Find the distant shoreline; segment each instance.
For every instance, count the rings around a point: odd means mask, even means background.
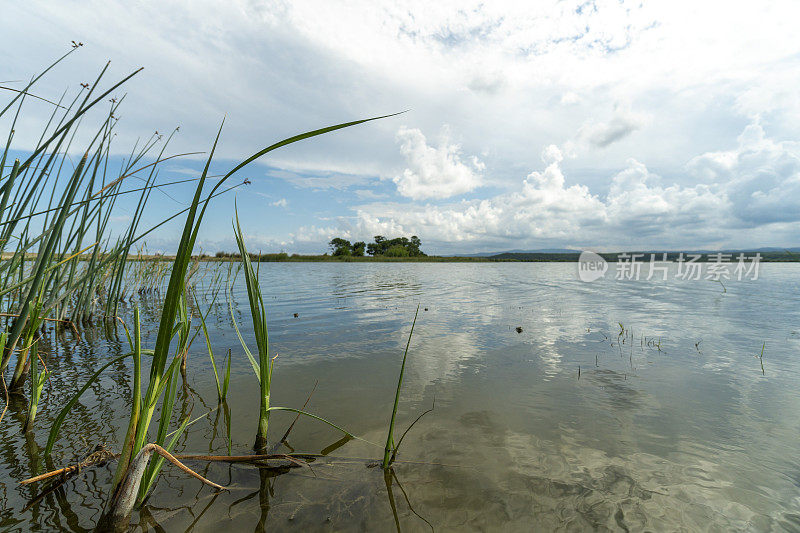
[[[251,260],[261,262],[292,262],[369,263],[381,262],[394,263],[471,263],[526,262],[578,262],[580,253],[503,253],[492,256],[479,257],[469,256],[429,256],[407,257],[367,256],[347,256],[283,254],[251,254]],[[735,251],[722,253],[731,255],[727,262],[738,262],[738,255],[743,253],[748,263],[759,252],[762,262],[800,262],[800,253]],[[649,263],[651,254],[656,256],[656,261],[660,261],[665,253],[669,262],[677,262],[680,252],[620,252],[598,254],[609,262],[619,262],[619,255],[627,254],[628,258],[622,260],[629,261],[632,254],[637,254],[636,263]],[[128,255],[128,261],[173,261],[176,256],[154,254]],[[240,257],[236,255],[221,257],[201,255],[191,259],[206,262],[238,262]],[[697,262],[715,262],[717,252],[709,253],[696,252],[700,257]],[[36,253],[26,254],[26,260],[36,259]],[[12,254],[4,253],[0,260],[10,259]],[[83,254],[80,259],[89,259],[91,255]],[[686,261],[693,252],[685,252]]]
[[[298,255],[278,258],[276,254],[264,254],[259,257],[260,262],[396,262],[418,263],[422,262],[459,263],[538,262],[578,263],[580,253],[571,254],[565,253],[535,253],[531,254],[511,253],[505,253],[493,256],[479,257],[445,256],[399,257],[371,256],[357,257],[349,256],[341,257],[325,255]],[[800,254],[795,253],[791,255],[784,252],[738,252],[731,253],[729,262],[737,262],[739,254],[743,253],[746,261],[750,261],[757,253],[761,255],[761,262],[800,262]],[[661,261],[663,252],[621,252],[617,253],[599,253],[607,262],[619,262],[619,256],[623,254],[643,254],[642,258],[637,255],[636,262],[649,262],[651,253],[656,255],[656,261]],[[697,253],[700,257],[697,262],[716,262],[716,253]],[[237,261],[239,258],[229,257],[224,258],[208,257],[199,259],[210,262],[217,261]],[[667,261],[676,262],[679,257],[679,252],[667,252]],[[622,260],[629,262],[630,258]],[[685,261],[689,258],[687,254]]]

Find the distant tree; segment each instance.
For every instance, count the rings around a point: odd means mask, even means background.
[[[421,241],[418,236],[413,236],[409,239],[405,237],[399,237],[391,239],[387,239],[383,236],[378,235],[374,238],[376,242],[366,245],[366,252],[371,255],[384,255],[396,257],[411,257],[426,256],[420,249]],[[404,252],[401,255],[400,249]],[[391,254],[388,252],[392,250]]]
[[[408,257],[410,254],[407,248],[400,244],[394,244],[387,249],[383,255],[390,257]]]
[[[338,237],[333,239],[329,242],[329,246],[331,250],[333,256],[348,256],[352,255],[352,245],[349,241]]]
[[[355,242],[352,246],[352,255],[355,256],[359,257],[364,256],[365,251],[366,243],[362,241],[358,241],[360,242]]]
[[[419,249],[421,245],[421,241],[418,236],[415,235],[411,237],[410,242],[410,247],[409,245],[410,252],[415,252],[417,256],[418,255],[423,253],[419,250]]]

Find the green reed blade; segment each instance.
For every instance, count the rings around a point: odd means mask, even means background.
[[[212,345],[210,339],[207,328],[204,314],[200,312],[201,326],[205,340],[207,349],[212,366],[218,395],[218,401],[222,401],[224,398],[223,392],[221,386],[216,363],[214,358]],[[199,307],[199,302],[195,304]]]
[[[309,417],[322,422],[340,431],[350,438],[354,438],[358,439],[359,438],[348,431],[341,427],[329,421],[324,418],[302,410],[286,407],[273,406],[268,408],[268,411],[287,411],[292,412]]]
[[[115,357],[100,367],[74,395],[70,399],[58,414],[51,427],[45,449],[45,455],[50,455],[64,420],[71,409],[75,405],[82,395],[96,380],[105,369],[114,364],[124,359],[133,355],[133,351],[125,354]]]
[[[123,479],[133,454],[133,449],[138,421],[141,413],[141,350],[141,336],[140,315],[139,306],[134,307],[134,338],[132,343],[127,327],[125,329],[131,347],[134,360],[134,372],[133,370],[134,382],[132,396],[131,414],[129,419],[127,432],[122,447],[121,455],[119,459],[112,483],[112,493],[116,492],[117,488]]]
[[[391,456],[394,446],[393,436],[396,417],[404,374],[407,355],[419,309],[419,304],[417,307],[402,361],[400,372],[397,385],[395,398],[391,417],[388,432],[384,453],[384,457],[382,463],[382,468],[387,469],[391,464]]]
[[[258,352],[259,360],[256,368],[255,362],[251,360],[259,378],[260,390],[260,397],[259,420],[256,438],[256,449],[266,447],[268,430],[272,367],[269,355],[269,345],[265,306],[261,297],[261,291],[257,273],[253,268],[244,240],[238,217],[238,211],[235,207],[236,218],[235,216],[234,233],[242,260],[251,314]],[[240,335],[245,350],[250,353]]]

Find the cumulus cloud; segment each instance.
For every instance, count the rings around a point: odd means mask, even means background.
[[[281,198],[274,200],[275,196],[259,191],[254,191],[253,194],[260,197],[264,198],[268,200],[268,205],[276,207],[286,208],[288,205],[288,200],[285,198]]]
[[[776,141],[767,137],[762,126],[756,122],[747,126],[738,138],[738,146],[732,150],[706,153],[691,160],[688,166],[690,171],[703,180],[723,183],[732,206],[732,216],[744,226],[751,227],[772,223],[800,222],[800,143],[793,141]]]
[[[398,192],[402,195],[416,200],[432,198],[446,198],[471,191],[481,185],[480,172],[486,167],[475,155],[463,162],[461,157],[461,147],[457,144],[451,144],[446,129],[443,131],[438,147],[429,146],[425,137],[419,129],[401,127],[397,134],[397,139],[400,144],[400,150],[405,158],[407,167],[402,174],[394,177]]]
[[[800,142],[774,140],[767,136],[762,126],[756,122],[746,127],[731,150],[704,153],[691,159],[685,166],[684,177],[693,181],[692,185],[681,185],[654,172],[643,162],[631,157],[622,168],[608,175],[603,190],[593,191],[586,185],[570,180],[565,168],[565,152],[557,145],[548,145],[541,151],[539,168],[520,178],[510,191],[480,199],[430,203],[384,201],[380,198],[352,209],[353,216],[339,217],[321,225],[304,225],[291,235],[292,247],[320,251],[331,238],[337,236],[352,240],[368,240],[374,235],[419,235],[430,251],[445,253],[484,249],[563,247],[607,250],[664,248],[683,249],[760,246],[795,242],[800,216]],[[778,240],[764,241],[765,236]],[[362,197],[371,200],[372,193]]]
[[[730,205],[724,190],[718,187],[712,188],[704,184],[688,187],[673,185],[664,187],[658,184],[660,178],[649,171],[646,166],[634,159],[630,159],[626,168],[614,176],[604,205],[609,225],[608,230],[628,240],[645,244],[653,240],[664,240],[666,236],[676,242],[696,241],[698,235],[710,242],[721,239],[720,232],[727,221]]]
[[[646,168],[636,161],[630,161],[631,166],[614,177],[612,191],[604,198],[590,193],[587,187],[580,185],[565,186],[563,175],[558,163],[553,163],[541,172],[533,172],[524,179],[519,190],[485,200],[467,201],[445,206],[407,206],[396,204],[385,204],[361,207],[358,212],[360,230],[368,235],[375,229],[394,228],[401,233],[414,233],[439,243],[469,243],[513,247],[555,244],[572,247],[625,246],[632,244],[642,246],[681,245],[681,238],[706,238],[713,234],[714,242],[720,238],[712,221],[718,220],[726,204],[725,198],[714,194],[705,185],[692,188],[650,186],[647,182],[650,175]]]
[[[401,232],[417,234],[428,241],[504,245],[529,245],[556,243],[562,246],[625,247],[645,247],[726,246],[743,236],[737,233],[742,227],[765,228],[774,223],[782,223],[783,238],[793,238],[792,228],[784,223],[800,221],[800,143],[767,139],[761,126],[754,124],[747,127],[739,138],[739,146],[731,151],[707,153],[692,159],[687,166],[687,175],[703,177],[703,182],[688,186],[662,183],[663,179],[637,160],[629,159],[625,167],[610,177],[610,184],[605,194],[592,194],[586,186],[567,183],[562,169],[563,153],[556,145],[549,145],[542,153],[544,169],[531,172],[523,179],[515,191],[485,199],[438,205],[413,206],[385,203],[361,206],[357,213],[359,231],[369,234],[372,228],[393,228]]]

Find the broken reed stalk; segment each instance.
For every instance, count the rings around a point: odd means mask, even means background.
[[[301,466],[298,461],[313,461],[319,459],[327,459],[339,461],[348,461],[367,464],[369,466],[375,466],[374,458],[329,456],[323,449],[323,453],[273,453],[267,454],[233,455],[181,454],[170,454],[173,458],[181,462],[190,461],[220,462],[229,463],[259,463],[264,461],[281,460],[290,461],[293,466]],[[60,468],[20,481],[19,484],[26,485],[60,476],[68,477],[96,466],[101,466],[110,460],[119,458],[121,454],[115,454],[104,448],[98,446],[96,451],[88,456],[78,464]],[[456,468],[460,466],[453,464],[412,461],[394,461],[403,464],[442,466]],[[289,465],[278,465],[279,469]],[[349,442],[350,438],[346,437],[342,439]]]
[[[59,476],[71,476],[91,467],[100,466],[112,459],[120,458],[120,454],[115,454],[99,445],[95,451],[77,464],[60,468],[20,481],[19,485],[25,485],[47,480]],[[181,454],[169,454],[178,461],[204,461],[213,462],[246,463],[290,458],[294,460],[301,459],[316,459],[321,455],[315,454],[293,453],[289,454],[259,454],[239,456],[223,455]]]
[[[187,467],[165,449],[155,443],[147,443],[139,452],[129,465],[125,478],[114,496],[111,506],[110,515],[114,522],[121,523],[128,517],[136,504],[142,479],[152,455],[156,453],[177,467],[185,473],[218,490],[225,490],[227,488],[209,480]]]
[[[278,459],[284,459],[288,457],[295,459],[313,459],[318,457],[318,454],[293,453],[288,454],[257,454],[237,456],[227,455],[214,455],[186,454],[176,455],[175,457],[184,461],[191,460],[215,462],[244,463]]]
[[[54,318],[40,317],[34,317],[39,320],[57,322],[65,324],[71,324],[71,321],[67,320],[63,320]],[[0,317],[13,317],[15,318],[21,316],[16,313],[0,313]]]
[[[19,482],[19,484],[24,485],[46,480],[58,476],[67,476],[78,473],[87,468],[103,464],[110,460],[120,456],[99,445],[91,454],[77,464],[57,469]]]

